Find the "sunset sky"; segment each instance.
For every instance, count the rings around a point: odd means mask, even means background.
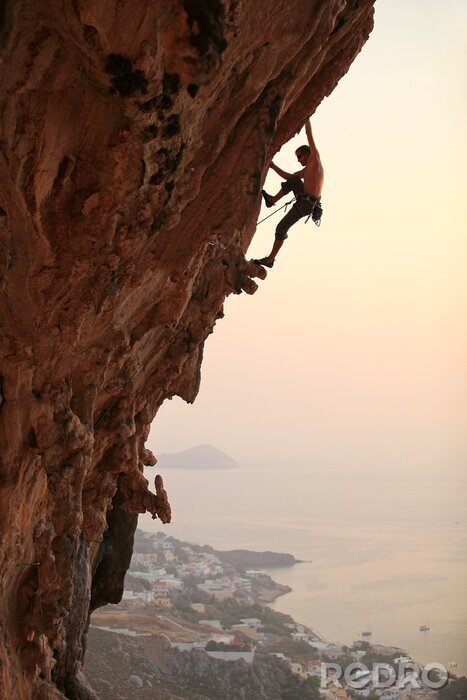
[[[175,398],[161,408],[148,444],[156,454],[209,442],[244,464],[292,460],[331,469],[406,469],[456,475],[461,473],[466,456],[467,402],[467,291],[466,64],[467,2],[457,0],[377,0],[374,32],[347,74],[311,119],[325,171],[323,226],[300,222],[292,229],[274,267],[253,297],[243,295],[227,299],[224,317],[206,343],[200,394],[192,407]],[[269,253],[279,214],[257,228],[248,256],[257,257]],[[274,161],[286,170],[297,170],[294,149],[307,140],[303,132],[279,151]],[[281,179],[270,171],[265,189],[276,193]]]

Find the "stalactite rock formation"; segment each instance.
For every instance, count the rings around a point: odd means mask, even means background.
[[[134,0],[7,0],[0,11],[0,277],[0,433],[2,442],[0,490],[0,693],[5,698],[93,698],[82,671],[89,612],[102,604],[120,601],[138,513],[149,511],[164,523],[170,521],[170,508],[160,475],[152,492],[142,468],[157,461],[145,446],[149,427],[164,399],[177,395],[192,403],[198,391],[204,342],[222,313],[226,295],[254,292],[266,271],[244,258],[259,214],[261,187],[271,159],[345,74],[373,27],[373,0]]]

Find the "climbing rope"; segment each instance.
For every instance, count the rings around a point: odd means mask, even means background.
[[[296,197],[295,199],[291,200],[281,207],[270,214],[266,217],[261,220],[257,223],[257,226],[276,214],[283,209],[285,209],[286,210],[289,205],[294,203],[296,201]]]
[[[288,206],[296,201],[296,198],[294,198],[281,207],[270,214],[258,222],[257,226],[265,221],[279,212],[284,208],[286,212]],[[321,223],[322,207],[319,200],[316,204],[316,206],[319,206],[321,211],[317,219],[313,218],[313,222],[319,227]],[[307,217],[305,223],[306,224],[313,215],[312,211]]]

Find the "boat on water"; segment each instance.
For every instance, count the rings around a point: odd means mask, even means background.
[[[370,630],[365,630],[361,633],[363,637],[368,637],[372,636],[372,631]]]
[[[426,624],[423,624],[419,626],[419,631],[428,631],[430,630],[430,626]]]

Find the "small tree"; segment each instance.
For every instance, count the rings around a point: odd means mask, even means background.
[[[282,694],[281,696],[282,700],[319,700],[320,696],[319,683],[319,679],[314,677],[303,679],[292,673],[289,673],[286,678],[281,690]]]

